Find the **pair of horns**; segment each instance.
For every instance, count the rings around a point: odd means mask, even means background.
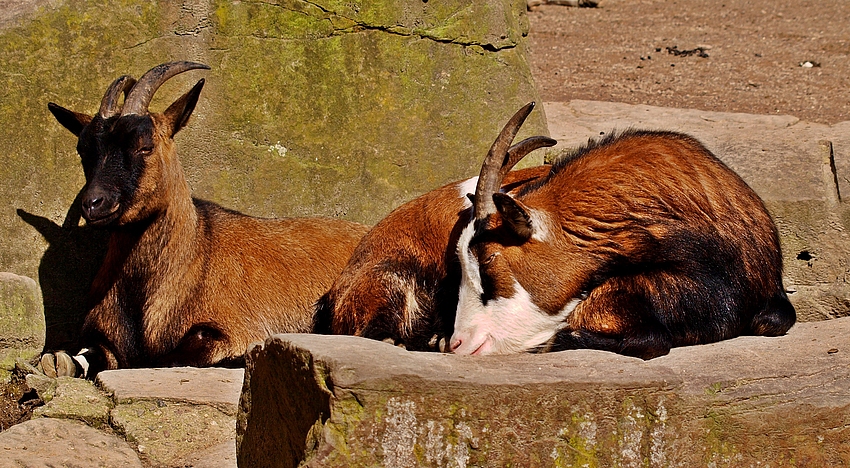
[[[510,146],[522,125],[535,106],[533,101],[520,108],[506,124],[492,145],[483,163],[477,184],[474,199],[474,205],[475,219],[482,220],[497,210],[492,196],[499,191],[504,177],[522,158],[532,151],[539,148],[553,146],[557,143],[556,140],[543,136],[536,136],[528,138],[514,145]]]
[[[118,115],[119,111],[121,116],[130,115],[142,115],[148,113],[148,107],[154,94],[163,83],[175,75],[194,69],[210,69],[208,65],[185,61],[175,61],[159,65],[148,71],[137,81],[129,75],[125,75],[118,78],[109,86],[101,102],[99,113],[100,117],[105,119]],[[118,99],[121,92],[125,96],[123,108],[118,106]]]

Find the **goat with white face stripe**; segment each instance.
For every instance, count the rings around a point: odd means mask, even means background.
[[[671,347],[708,343],[747,334],[768,336],[783,335],[795,322],[796,314],[782,286],[782,264],[777,230],[759,197],[734,173],[691,136],[668,132],[629,131],[590,143],[557,162],[547,176],[509,195],[498,191],[501,178],[517,162],[504,153],[532,106],[522,108],[507,124],[485,160],[474,196],[474,216],[459,237],[458,252],[462,275],[451,350],[458,354],[491,354],[582,348],[600,349],[648,359],[668,353]]]
[[[472,206],[468,198],[475,190],[477,177],[452,183],[427,193],[398,207],[372,228],[358,245],[345,268],[325,295],[317,301],[313,332],[324,334],[346,334],[387,341],[417,351],[442,350],[451,334],[458,297],[458,286],[461,274],[455,256],[458,236],[471,214]],[[503,176],[500,190],[509,193],[546,175],[550,169],[547,165],[509,172]],[[537,135],[506,149],[510,158],[518,160],[535,149],[555,145],[555,140]]]

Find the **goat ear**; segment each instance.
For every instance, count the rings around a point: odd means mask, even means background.
[[[170,105],[163,114],[167,123],[171,128],[170,136],[172,137],[181,129],[186,125],[197,103],[201,91],[206,80],[201,79],[193,88]]]
[[[494,193],[493,198],[497,210],[505,223],[518,237],[524,241],[532,238],[534,227],[528,209],[520,202],[506,194],[502,193]]]
[[[92,117],[85,114],[75,112],[62,107],[54,103],[48,103],[48,108],[60,124],[70,131],[76,136],[79,136],[84,127],[91,123]]]

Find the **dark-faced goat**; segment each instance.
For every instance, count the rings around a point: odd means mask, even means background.
[[[783,289],[781,255],[777,230],[761,200],[747,184],[696,140],[680,133],[628,131],[592,142],[557,162],[547,176],[508,195],[498,191],[506,149],[528,112],[523,108],[503,130],[501,147],[484,163],[474,197],[474,216],[460,236],[458,251],[462,275],[455,325],[450,347],[456,354],[481,354],[589,348],[606,350],[647,359],[667,354],[671,347],[708,343],[743,335],[781,336],[794,324],[797,316]]]
[[[76,358],[88,367],[89,376],[103,369],[146,366],[223,365],[239,362],[250,343],[279,332],[306,332],[311,330],[314,301],[329,288],[367,228],[358,224],[333,219],[259,219],[228,210],[216,204],[192,198],[175,150],[174,135],[186,124],[196,104],[203,85],[203,79],[160,114],[147,111],[150,100],[160,85],[174,75],[193,69],[209,69],[204,65],[188,62],[171,62],[152,68],[137,81],[126,75],[115,80],[103,97],[99,111],[93,118],[50,103],[48,108],[62,125],[79,138],[77,146],[87,182],[82,195],[82,214],[89,224],[111,230],[106,257],[92,285],[92,306],[84,322],[80,344],[88,350]],[[126,96],[122,107],[117,104],[122,93]]]
[[[456,256],[457,240],[471,213],[471,203],[468,198],[475,187],[477,177],[450,184],[425,194],[397,208],[372,228],[359,244],[346,267],[328,292],[317,303],[315,332],[354,335],[375,339],[391,341],[410,350],[434,350],[450,336],[457,304],[460,271]],[[502,191],[510,192],[547,174],[550,167],[541,166],[503,174]],[[501,152],[512,161],[510,167],[529,152],[541,147],[555,145],[555,141],[545,137],[531,137]]]

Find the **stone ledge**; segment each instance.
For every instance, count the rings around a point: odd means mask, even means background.
[[[194,404],[202,404],[212,406],[229,415],[235,415],[241,389],[244,371],[240,369],[179,367],[181,368],[162,368],[126,369],[100,372],[96,381],[99,387],[112,394],[116,404],[147,400],[151,401],[156,400]]]
[[[798,324],[785,336],[776,338],[744,337],[709,345],[674,349],[669,355],[648,362],[603,352],[583,350],[546,354],[482,358],[408,352],[383,343],[358,338],[303,335],[278,335],[251,349],[237,424],[239,466],[296,466],[304,461],[310,466],[609,466],[752,466],[769,459],[780,465],[805,461],[813,466],[844,466],[850,459],[850,317],[823,322]]]

